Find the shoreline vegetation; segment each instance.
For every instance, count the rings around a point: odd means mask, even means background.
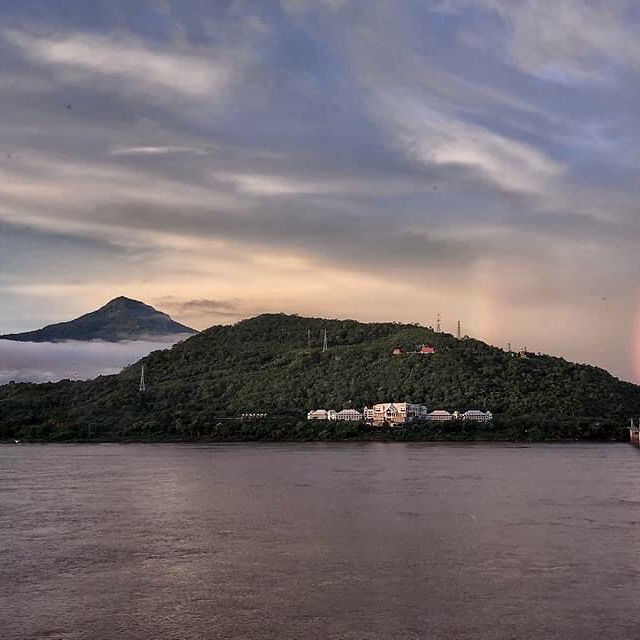
[[[176,430],[175,426],[160,428],[147,427],[144,431],[124,429],[107,432],[97,432],[88,427],[47,429],[40,426],[28,427],[8,439],[3,432],[0,442],[10,443],[17,439],[22,443],[176,443],[217,442],[221,443],[246,442],[434,442],[471,443],[494,442],[517,443],[552,442],[628,442],[628,428],[620,428],[619,423],[599,420],[553,421],[544,422],[522,419],[497,419],[489,423],[458,423],[438,424],[422,422],[403,426],[371,426],[364,423],[336,422],[317,422],[283,418],[249,422],[228,419],[204,428]]]
[[[89,380],[38,384],[17,383],[0,386],[0,440],[73,442],[178,441],[238,442],[243,441],[483,441],[514,442],[555,441],[627,441],[629,417],[639,415],[640,387],[615,378],[603,369],[537,353],[504,350],[467,337],[460,338],[422,326],[393,323],[366,323],[278,314],[267,314],[233,324],[212,327],[166,350],[156,351],[118,374]],[[461,420],[416,422],[405,426],[381,427],[343,421],[306,421],[308,409],[316,407],[351,408],[392,401],[424,404],[430,411],[446,408],[491,410],[494,420],[484,423]],[[242,414],[259,415],[260,419],[240,420]],[[417,345],[430,345],[428,354],[417,351]],[[143,365],[145,384],[140,385]]]

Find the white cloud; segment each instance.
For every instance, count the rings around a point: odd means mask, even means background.
[[[336,189],[327,184],[323,185],[316,182],[299,180],[285,176],[245,173],[217,172],[214,177],[224,183],[231,183],[240,191],[245,193],[266,196],[307,194]]]
[[[547,182],[563,174],[563,167],[537,150],[521,142],[516,141],[474,124],[464,122],[436,111],[412,97],[404,96],[397,90],[391,94],[381,93],[374,108],[378,118],[390,133],[404,153],[426,165],[457,166],[471,169],[481,177],[505,191],[527,194],[539,192]]]
[[[159,155],[182,154],[205,155],[209,152],[203,147],[175,146],[140,146],[118,147],[111,149],[109,153],[114,156],[133,156],[137,155],[148,156]]]
[[[163,89],[194,97],[218,93],[229,83],[231,77],[230,64],[220,56],[216,57],[176,51],[164,51],[154,50],[131,38],[78,34],[71,34],[60,37],[40,37],[21,32],[12,31],[5,34],[7,39],[31,59],[48,65],[81,73],[82,82],[90,75],[108,76],[126,81],[132,90]],[[73,75],[66,75],[66,79],[73,79]]]
[[[79,162],[57,155],[30,156],[26,154],[24,158],[13,161],[7,169],[0,168],[0,194],[4,200],[0,209],[0,219],[23,221],[35,218],[52,221],[54,226],[62,225],[66,222],[79,224],[87,229],[101,224],[102,214],[99,207],[105,203],[134,202],[178,207],[199,206],[204,202],[213,208],[239,209],[247,203],[232,195],[222,191],[219,184],[193,183],[157,174],[139,167],[134,173],[128,168],[104,162]]]
[[[320,177],[316,180],[300,178],[291,173],[287,175],[247,173],[217,172],[215,178],[224,183],[232,183],[239,192],[259,196],[315,195],[326,195],[356,193],[371,193],[371,189],[375,189],[375,185],[369,180],[359,180],[355,178],[339,178],[335,177],[324,179]],[[407,190],[408,186],[406,181],[401,181],[402,185],[396,183],[396,188]],[[383,182],[393,184],[393,180],[383,181]]]
[[[640,45],[635,27],[627,18],[628,10],[634,6],[625,0],[616,1],[558,0],[449,0],[440,7],[453,11],[471,7],[481,7],[498,15],[506,29],[504,46],[513,64],[530,73],[559,82],[570,83],[598,78],[603,79],[610,71],[608,64],[612,61],[632,67],[637,72],[640,68]],[[490,40],[480,34],[467,30],[466,35],[478,46],[491,46]]]
[[[265,196],[322,195],[326,196],[339,195],[386,196],[415,194],[431,189],[431,185],[426,185],[423,179],[382,175],[362,177],[356,175],[349,177],[340,177],[336,175],[328,177],[318,176],[315,180],[296,176],[292,171],[286,174],[269,174],[230,172],[215,172],[214,177],[221,182],[232,184],[239,192],[254,196]]]

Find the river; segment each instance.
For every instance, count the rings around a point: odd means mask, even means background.
[[[253,640],[536,639],[547,638],[636,640],[640,635],[640,452],[630,446],[610,444],[552,445],[459,445],[381,443],[329,444],[132,445],[0,445],[0,637],[4,639],[249,639]]]

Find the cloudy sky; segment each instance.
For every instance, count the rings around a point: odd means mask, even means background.
[[[121,294],[141,299],[198,328],[270,311],[434,324],[438,311],[451,332],[460,318],[465,332],[498,345],[522,346],[604,366],[623,378],[640,380],[638,169],[640,165],[640,8],[630,0],[266,0],[170,1],[2,0],[0,14],[0,333],[32,329],[88,311]]]

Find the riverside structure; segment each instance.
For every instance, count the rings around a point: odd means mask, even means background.
[[[345,409],[338,411],[331,409],[314,409],[307,413],[307,420],[348,421],[358,422],[363,421],[375,426],[381,426],[385,424],[393,426],[398,426],[417,421],[426,421],[447,422],[457,420],[480,422],[490,422],[493,418],[492,411],[469,410],[463,413],[456,411],[452,413],[445,410],[437,410],[429,412],[425,405],[402,402],[375,403],[371,408],[365,407],[361,412],[354,409]]]

